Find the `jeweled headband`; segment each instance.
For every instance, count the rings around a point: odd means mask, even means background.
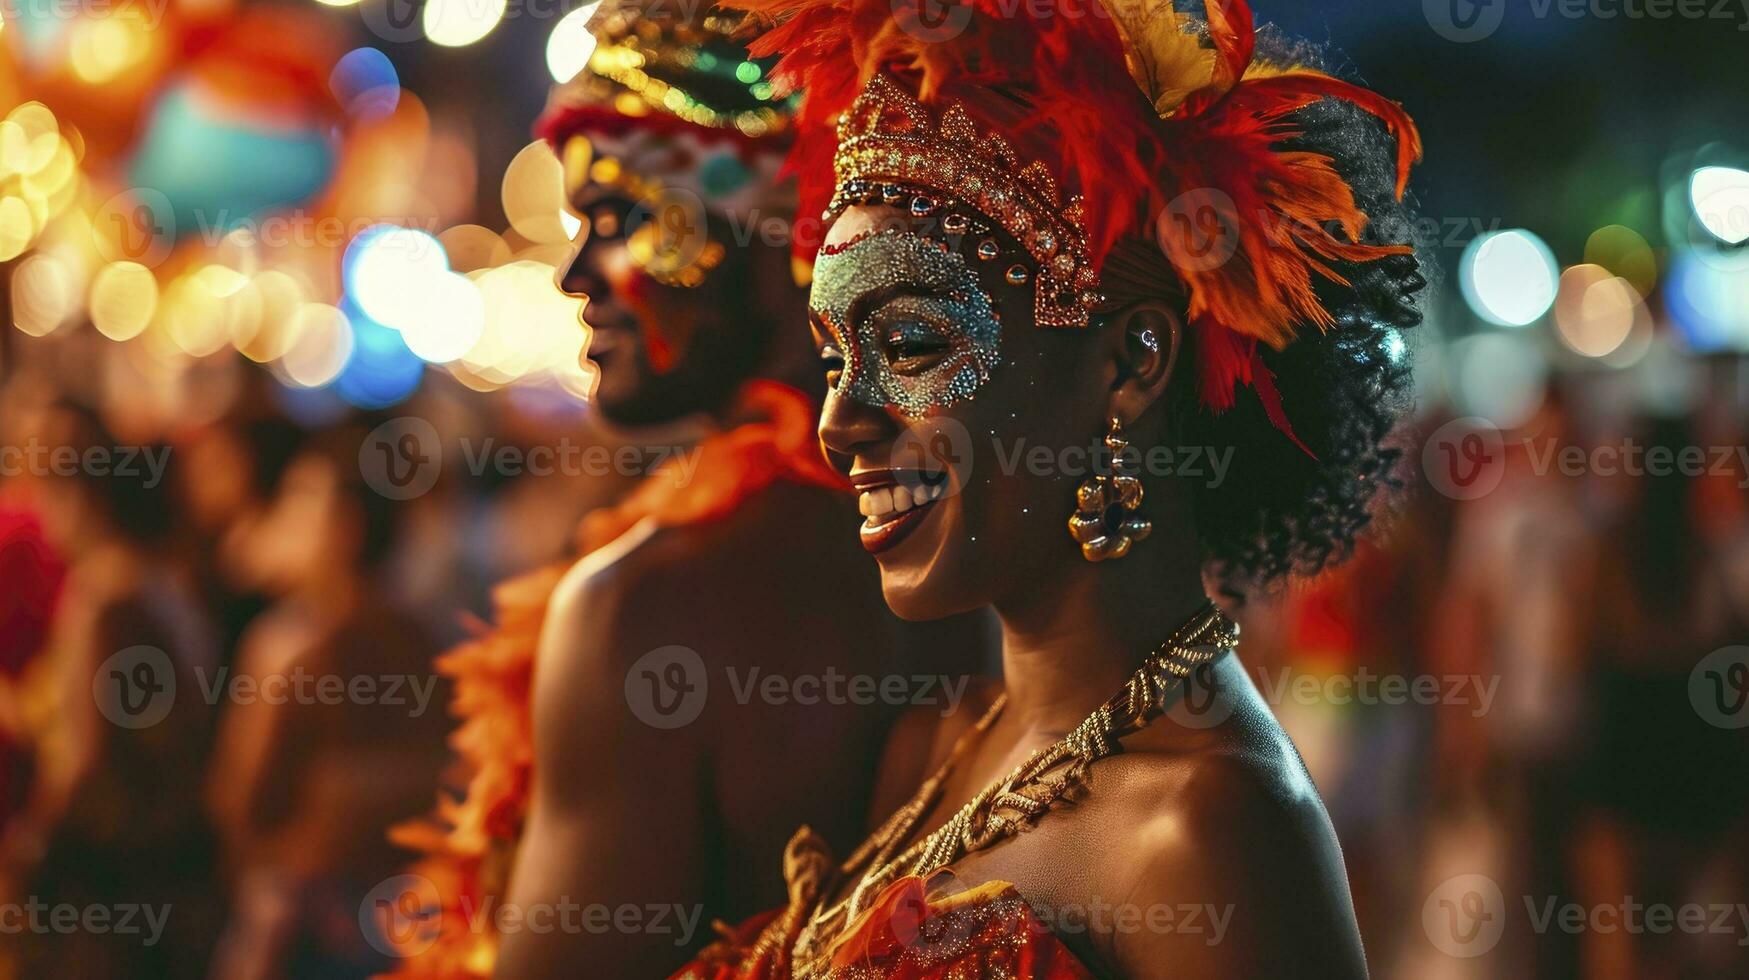
[[[1102,298],[1097,291],[1098,276],[1088,256],[1080,198],[1064,202],[1051,171],[1037,160],[1022,166],[1011,144],[998,133],[981,132],[961,105],[948,105],[937,122],[931,112],[885,75],[875,75],[840,120],[834,163],[836,190],[825,215],[829,220],[851,204],[870,203],[902,204],[917,218],[931,217],[942,206],[960,202],[994,221],[1028,253],[1036,265],[1035,323],[1046,327],[1083,327]],[[1014,267],[1007,278],[1024,283],[1024,268]],[[952,235],[967,229],[954,227],[951,214],[943,230]],[[986,244],[978,256],[987,260],[997,256]]]
[[[873,189],[920,187],[969,205],[1003,227],[1038,263],[1036,308],[1041,326],[1085,326],[1102,293],[1121,298],[1173,295],[1182,303],[1194,343],[1199,399],[1213,413],[1227,410],[1243,390],[1254,392],[1274,426],[1295,438],[1260,345],[1283,348],[1304,328],[1326,329],[1335,321],[1314,290],[1319,280],[1345,285],[1333,262],[1366,263],[1413,251],[1408,244],[1366,244],[1367,218],[1346,178],[1326,156],[1294,149],[1295,113],[1327,98],[1348,101],[1380,119],[1397,142],[1397,195],[1422,144],[1403,108],[1377,94],[1300,65],[1254,61],[1256,34],[1245,0],[1206,0],[1203,19],[1179,12],[1171,0],[1042,0],[1016,5],[1006,0],[722,0],[761,19],[769,29],[748,47],[753,56],[780,55],[773,80],[804,95],[790,166],[800,179],[802,214],[827,214]],[[974,119],[996,119],[1000,134],[986,134]],[[1083,199],[1059,201],[1058,186]]]

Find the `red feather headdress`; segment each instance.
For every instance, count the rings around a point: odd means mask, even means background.
[[[749,47],[755,57],[781,55],[772,76],[777,85],[804,93],[790,165],[800,180],[802,214],[820,213],[846,178],[833,128],[877,75],[899,79],[925,106],[956,106],[1013,145],[1022,165],[1038,161],[1081,208],[1074,214],[1084,248],[1106,291],[1158,290],[1164,280],[1181,292],[1196,343],[1200,400],[1215,413],[1233,406],[1240,386],[1254,387],[1273,424],[1294,437],[1258,342],[1280,349],[1307,322],[1323,330],[1334,322],[1313,291],[1318,278],[1345,284],[1332,262],[1361,263],[1411,251],[1410,246],[1362,244],[1367,219],[1346,180],[1328,157],[1282,146],[1299,134],[1290,115],[1326,98],[1347,100],[1382,120],[1397,142],[1397,195],[1422,147],[1413,123],[1400,106],[1370,91],[1309,69],[1256,62],[1253,18],[1245,0],[1207,0],[1206,31],[1166,0],[1115,0],[1107,8],[1068,0],[725,0],[723,5],[747,11],[770,28]]]

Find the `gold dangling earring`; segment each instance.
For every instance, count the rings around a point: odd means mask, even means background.
[[[1084,558],[1094,562],[1123,557],[1128,553],[1133,542],[1146,538],[1151,531],[1151,521],[1138,512],[1143,496],[1143,487],[1138,477],[1121,473],[1120,462],[1129,445],[1123,434],[1121,422],[1114,415],[1104,441],[1111,454],[1111,473],[1092,475],[1081,482],[1076,491],[1076,509],[1068,521],[1069,533],[1081,546]]]

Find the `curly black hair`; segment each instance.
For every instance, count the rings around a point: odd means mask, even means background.
[[[1321,281],[1318,297],[1336,321],[1326,332],[1308,323],[1285,349],[1263,351],[1294,432],[1316,456],[1309,456],[1270,422],[1259,399],[1243,392],[1234,407],[1216,416],[1198,403],[1194,378],[1173,384],[1179,441],[1232,455],[1226,478],[1214,486],[1197,485],[1194,523],[1206,556],[1226,589],[1239,593],[1276,583],[1292,574],[1312,574],[1348,556],[1357,539],[1373,520],[1382,494],[1401,489],[1402,448],[1391,437],[1410,406],[1411,374],[1403,332],[1422,321],[1413,295],[1427,284],[1414,254],[1360,264],[1336,262],[1333,267],[1350,285]],[[1365,239],[1372,244],[1417,244],[1410,206],[1394,197],[1394,140],[1375,118],[1347,102],[1324,100],[1295,115],[1300,133],[1284,147],[1327,155],[1354,188],[1357,202],[1371,219]]]

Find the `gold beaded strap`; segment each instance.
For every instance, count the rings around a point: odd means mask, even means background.
[[[1165,711],[1168,696],[1194,669],[1237,645],[1239,627],[1210,602],[1149,655],[1121,689],[1061,740],[1034,753],[1007,776],[986,787],[936,830],[894,856],[936,802],[945,778],[973,740],[991,725],[1006,703],[1006,695],[999,697],[975,727],[961,738],[943,766],[926,781],[915,796],[898,811],[847,860],[839,873],[847,877],[866,865],[868,869],[846,900],[818,910],[796,938],[794,962],[804,966],[822,957],[825,946],[889,884],[906,876],[927,877],[962,857],[993,846],[1039,819],[1059,802],[1085,785],[1090,764],[1116,751],[1122,737],[1140,730]]]

